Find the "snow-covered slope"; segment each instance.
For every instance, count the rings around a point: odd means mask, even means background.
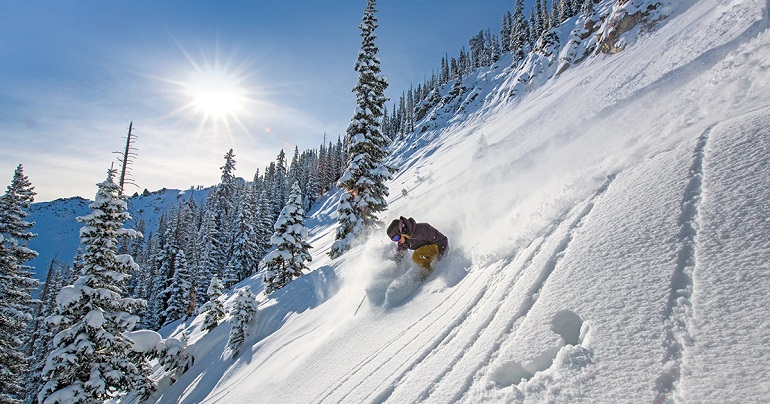
[[[593,56],[537,85],[525,85],[501,64],[467,79],[466,86],[478,95],[454,105],[465,109],[451,119],[436,115],[396,150],[393,161],[402,169],[390,184],[392,196],[384,221],[403,215],[431,223],[449,236],[451,253],[422,285],[413,280],[413,271],[388,261],[395,247],[380,230],[340,259],[332,262],[325,255],[333,240],[334,195],[312,212],[313,271],[262,301],[241,354],[233,360],[224,354],[229,324],[223,323],[208,335],[200,332],[201,315],[162,331],[168,336],[188,331],[195,364],[172,385],[165,377],[152,400],[165,403],[318,402],[666,402],[765,402],[770,395],[770,179],[770,40],[767,2],[755,0],[680,1],[663,23],[618,54]],[[238,284],[261,290],[259,278]]]
[[[35,273],[39,280],[44,280],[53,259],[65,265],[70,265],[74,259],[80,241],[79,232],[83,224],[77,221],[77,218],[89,214],[91,201],[76,197],[31,204],[29,221],[34,223],[33,231],[38,235],[30,241],[30,247],[39,253],[38,257],[29,262],[35,269]],[[185,191],[169,189],[164,189],[145,195],[134,196],[128,200],[129,211],[132,216],[132,221],[125,226],[133,228],[143,219],[149,232],[157,229],[161,215],[173,207],[177,207],[181,201],[188,200],[193,196],[199,205],[206,197],[208,189],[196,191],[189,190]],[[93,194],[97,194],[95,185]]]

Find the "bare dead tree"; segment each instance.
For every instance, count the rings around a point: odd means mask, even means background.
[[[125,183],[139,187],[133,180],[130,175],[131,169],[131,164],[133,164],[137,155],[137,150],[134,146],[134,142],[136,141],[136,136],[133,132],[133,121],[131,121],[126,138],[125,136],[126,142],[124,152],[112,152],[119,155],[118,160],[121,164],[119,183],[122,192],[124,192]]]

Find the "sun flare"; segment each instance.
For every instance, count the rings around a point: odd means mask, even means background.
[[[190,98],[191,106],[196,112],[202,114],[205,118],[220,121],[230,119],[237,119],[245,112],[248,99],[245,91],[235,77],[228,77],[224,74],[207,74],[197,73],[188,84],[186,94]]]
[[[266,104],[264,100],[264,90],[255,87],[255,73],[251,63],[244,61],[239,63],[236,54],[221,55],[218,50],[195,58],[179,44],[180,50],[189,64],[184,68],[178,70],[174,78],[161,79],[173,86],[173,97],[180,103],[178,108],[171,112],[169,116],[180,115],[189,122],[197,122],[199,136],[219,137],[224,136],[231,138],[245,134],[250,136],[253,132],[253,127],[260,119],[260,112]]]

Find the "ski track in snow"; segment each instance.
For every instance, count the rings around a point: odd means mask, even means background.
[[[767,158],[770,142],[766,132],[770,121],[770,108],[765,107],[720,123],[713,128],[704,154],[702,198],[699,205],[698,234],[696,241],[696,260],[692,275],[694,285],[688,322],[692,342],[683,352],[681,377],[673,392],[673,400],[679,402],[737,402],[736,393],[740,393],[742,402],[766,402],[770,394],[770,384],[767,379],[767,348],[770,344],[770,310],[765,300],[770,289],[770,246],[766,240],[770,231],[770,210],[767,204],[770,163]],[[720,198],[728,192],[732,192],[732,199]]]
[[[691,337],[688,324],[692,315],[691,297],[693,292],[693,274],[696,264],[696,258],[698,207],[702,195],[703,167],[707,142],[713,126],[706,129],[699,138],[693,153],[693,159],[689,171],[689,178],[684,191],[679,220],[680,232],[678,236],[680,245],[677,254],[676,268],[671,279],[670,293],[665,313],[665,326],[666,334],[664,342],[664,353],[662,373],[657,377],[657,391],[654,403],[663,403],[670,399],[681,377],[682,360],[686,347],[691,344]]]
[[[353,383],[342,396],[330,401],[337,402],[344,400],[364,382],[352,380],[356,377],[360,377],[363,370],[368,365],[383,357],[391,357],[393,352],[390,348],[394,348],[397,352],[401,352],[410,345],[412,339],[406,334],[420,335],[437,323],[443,323],[443,318],[462,302],[464,295],[476,289],[477,293],[470,300],[469,307],[475,306],[478,301],[483,295],[488,285],[484,284],[478,289],[470,288],[455,288],[447,299],[456,302],[448,307],[438,306],[429,311],[393,337],[372,354],[352,368],[350,372],[319,396],[311,401],[316,402],[323,402],[339,391],[344,389],[346,384]],[[388,360],[381,360],[379,365],[362,376],[364,381],[371,378],[387,364]],[[460,298],[454,299],[454,294],[461,292]],[[435,315],[434,320],[429,322],[425,319]],[[468,309],[463,309],[459,313],[467,313]],[[474,285],[482,278],[477,276]],[[455,319],[452,324],[459,320]],[[442,312],[437,315],[438,310]],[[450,332],[452,327],[448,327]]]

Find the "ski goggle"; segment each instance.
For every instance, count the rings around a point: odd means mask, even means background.
[[[399,234],[394,235],[391,239],[395,242],[399,242],[400,241],[402,236]]]

